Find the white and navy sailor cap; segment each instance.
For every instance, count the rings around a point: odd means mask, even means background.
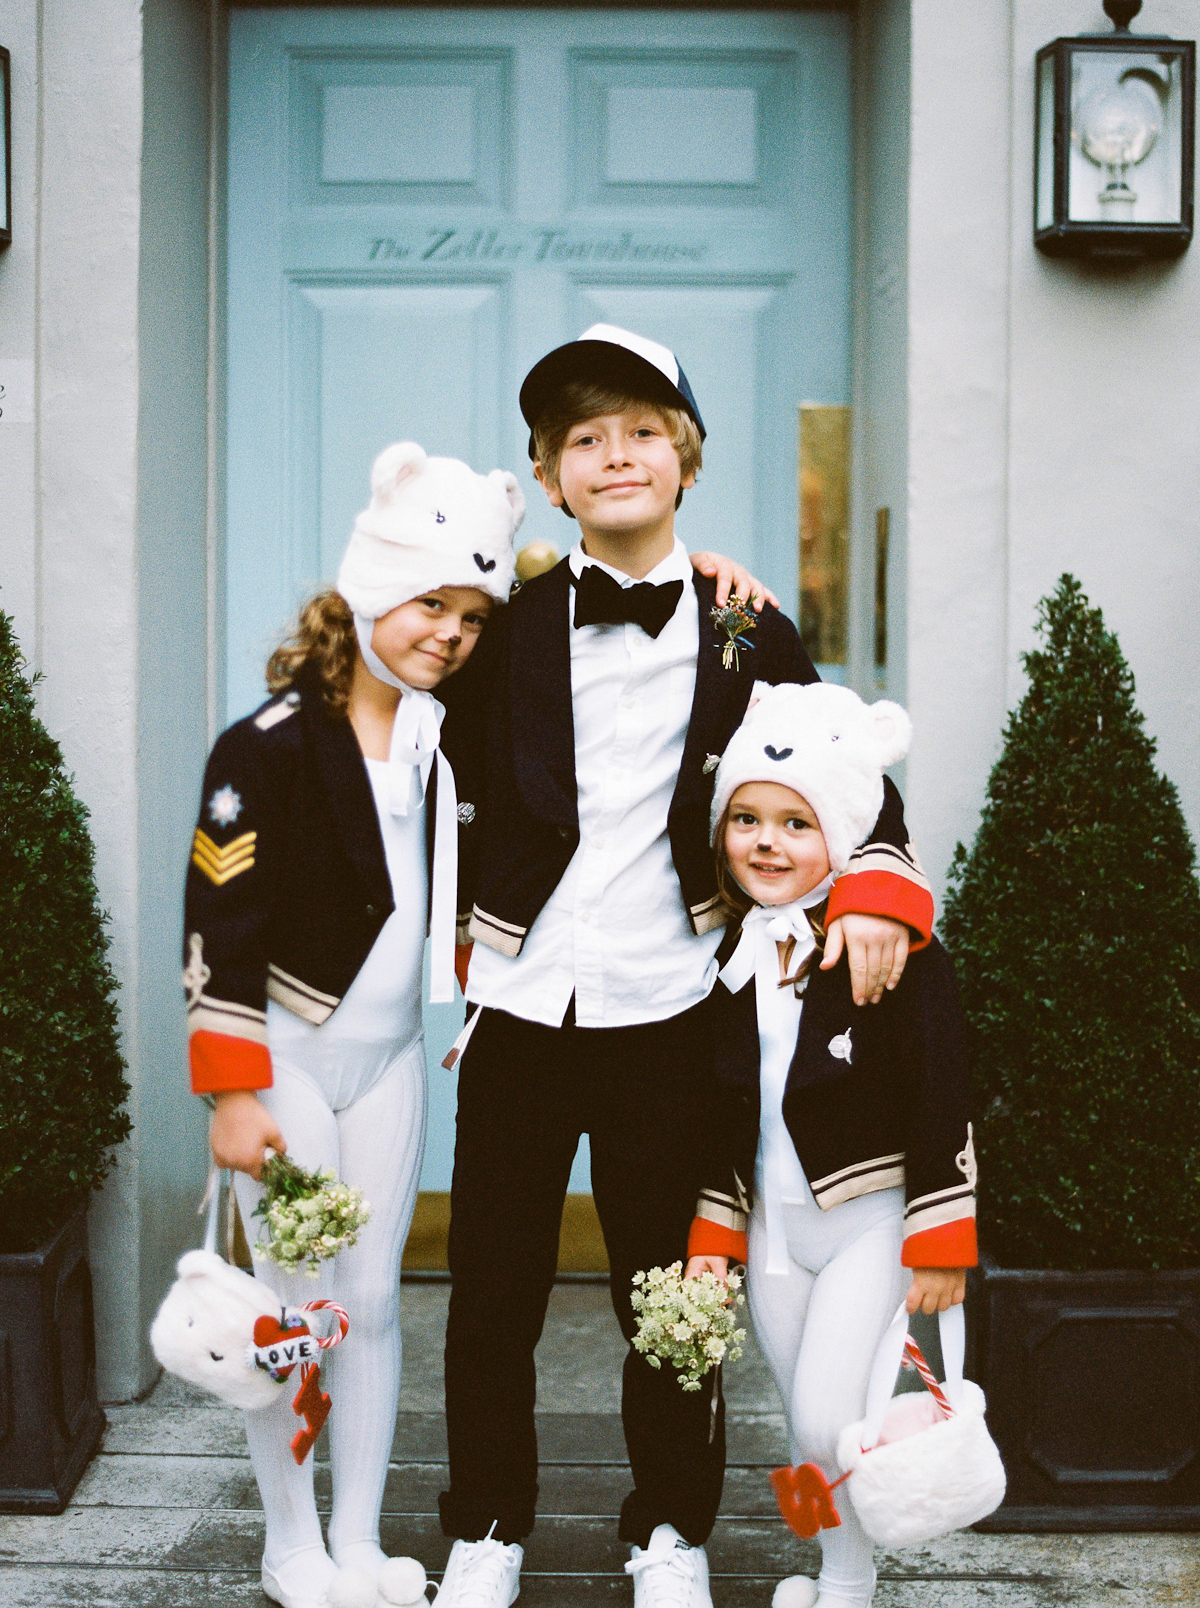
[[[705,428],[689,382],[675,355],[660,343],[613,325],[597,322],[577,339],[553,350],[534,365],[522,384],[518,403],[530,429],[555,401],[563,386],[575,380],[599,381],[630,389],[635,394],[687,412],[695,422],[703,441]],[[537,456],[532,432],[529,445],[530,458]]]

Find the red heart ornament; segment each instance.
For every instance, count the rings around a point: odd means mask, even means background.
[[[275,1315],[262,1315],[256,1319],[253,1331],[254,1345],[261,1349],[270,1349],[310,1334],[309,1325],[303,1320],[292,1313],[286,1328]],[[270,1376],[278,1381],[286,1380],[294,1369],[296,1362],[288,1363],[284,1354],[279,1352],[277,1359],[263,1364]]]
[[[805,1539],[813,1539],[821,1529],[839,1527],[841,1522],[832,1498],[832,1489],[823,1472],[815,1463],[809,1463],[773,1470],[770,1476],[782,1517],[795,1534]]]

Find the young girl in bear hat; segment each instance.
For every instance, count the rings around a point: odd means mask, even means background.
[[[872,1011],[855,1010],[846,962],[820,965],[824,907],[833,881],[871,829],[883,798],[883,770],[906,754],[912,729],[903,708],[883,701],[868,707],[849,689],[819,683],[755,688],[758,695],[720,760],[711,810],[721,892],[734,918],[722,948],[717,1033],[720,1086],[703,1189],[689,1241],[688,1276],[709,1270],[724,1278],[730,1260],[746,1260],[751,1318],[785,1405],[793,1461],[818,1463],[831,1483],[840,1476],[835,1451],[840,1430],[863,1416],[870,1370],[879,1343],[906,1291],[908,1312],[944,1310],[963,1299],[966,1267],[976,1262],[973,1158],[963,1023],[951,965],[936,938],[912,956],[896,988]],[[822,1568],[817,1583],[799,1575],[779,1583],[773,1608],[868,1608],[875,1588],[872,1548],[842,1485],[833,1493],[841,1525],[821,1530]]]
[[[423,1599],[424,1573],[410,1559],[388,1559],[379,1546],[379,1516],[394,1428],[400,1375],[399,1272],[420,1171],[427,1108],[420,997],[423,948],[429,926],[434,1001],[453,998],[456,832],[474,811],[456,802],[453,776],[439,749],[442,708],[430,692],[466,661],[493,605],[507,601],[514,574],[513,538],[525,508],[515,476],[497,469],[486,477],[406,442],[387,448],[373,465],[371,505],[359,516],[334,589],[317,594],[267,666],[272,699],[223,734],[209,757],[186,891],[185,947],[193,1089],[216,1098],[210,1142],[217,1165],[233,1168],[242,1219],[251,1228],[265,1149],[285,1150],[306,1169],[327,1168],[365,1193],[373,1215],[356,1242],[313,1282],[256,1260],[256,1272],[289,1307],[326,1295],[349,1310],[350,1338],[326,1358],[333,1502],[327,1553],[313,1495],[313,1458],[297,1467],[289,1446],[296,1428],[290,1389],[276,1405],[246,1415],[247,1434],[266,1519],[263,1592],[286,1608]]]

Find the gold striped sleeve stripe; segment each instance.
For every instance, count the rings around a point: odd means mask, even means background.
[[[220,887],[255,864],[254,854],[257,832],[252,830],[220,848],[202,829],[197,827],[193,842],[192,863],[215,885]]]

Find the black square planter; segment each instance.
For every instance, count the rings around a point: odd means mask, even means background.
[[[1200,1271],[1076,1273],[1002,1269],[986,1258],[973,1275],[969,1302],[968,1372],[986,1392],[988,1424],[1004,1461],[1009,1486],[1004,1504],[976,1528],[989,1531],[1200,1530]]]
[[[85,1208],[81,1206],[56,1234],[33,1253],[0,1255],[0,1512],[57,1514],[63,1511],[106,1425],[97,1400],[92,1288],[88,1259]]]

